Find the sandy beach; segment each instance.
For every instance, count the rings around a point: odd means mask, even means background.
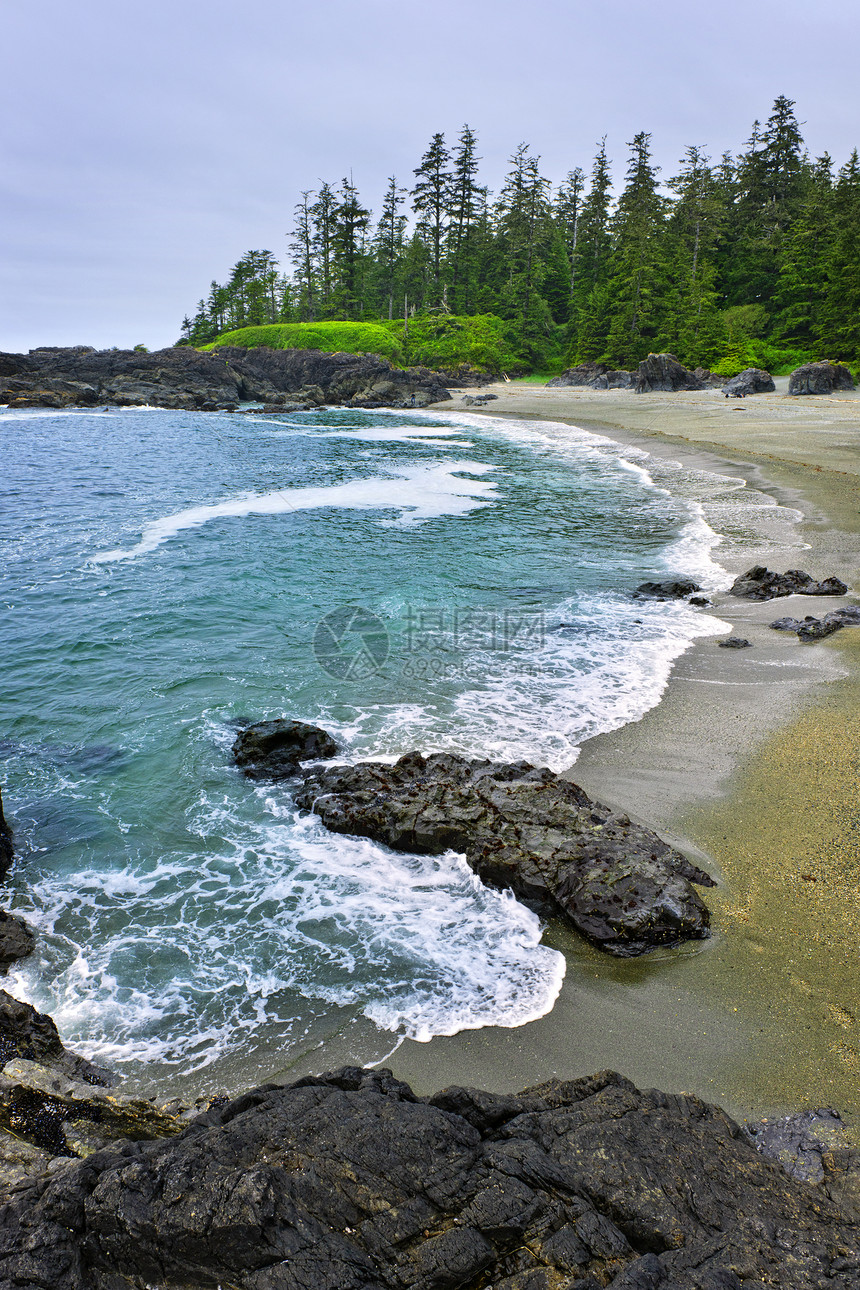
[[[860,629],[848,629],[812,646],[767,626],[776,616],[822,613],[844,602],[799,597],[756,605],[720,593],[711,611],[753,644],[750,650],[719,650],[716,636],[701,640],[678,661],[662,702],[640,721],[588,741],[570,775],[593,796],[621,807],[706,864],[720,885],[705,895],[714,917],[712,940],[627,961],[610,959],[552,924],[545,939],[568,956],[566,983],[551,1014],[518,1029],[491,1028],[401,1046],[386,1063],[422,1092],[456,1082],[509,1091],[552,1076],[572,1077],[610,1066],[642,1085],[695,1093],[741,1117],[774,1115],[805,1106],[835,1105],[860,1141],[860,738],[856,718],[860,696]],[[740,480],[772,506],[751,510],[760,527],[714,552],[732,576],[759,561],[779,570],[801,566],[818,578],[835,573],[851,587],[848,604],[860,588],[860,393],[789,399],[784,379],[774,394],[727,401],[719,391],[662,396],[501,383],[486,390],[499,397],[481,413],[574,425],[690,466]]]

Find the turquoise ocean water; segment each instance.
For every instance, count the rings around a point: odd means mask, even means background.
[[[632,600],[628,592],[646,578],[684,572],[711,588],[727,584],[713,551],[719,540],[696,498],[737,499],[733,482],[698,475],[575,429],[462,414],[319,411],[281,417],[147,411],[0,412],[3,684],[0,699],[0,780],[20,848],[8,901],[38,928],[38,950],[10,979],[10,989],[54,1014],[67,1041],[137,1078],[234,1085],[318,1056],[321,1069],[334,1035],[360,1062],[384,1055],[404,1033],[420,1039],[489,1024],[518,1025],[551,1009],[564,973],[563,955],[542,943],[539,919],[507,895],[484,889],[458,856],[407,858],[365,841],[333,836],[295,811],[283,786],[252,785],[231,767],[229,749],[239,724],[283,714],[319,723],[338,738],[345,758],[395,757],[415,747],[568,767],[584,738],[638,718],[660,699],[673,662],[696,636],[718,632],[719,620],[685,605]]]

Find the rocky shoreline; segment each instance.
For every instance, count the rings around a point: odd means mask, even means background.
[[[613,1071],[570,1081],[553,1080],[508,1096],[455,1086],[423,1098],[385,1069],[345,1068],[284,1086],[264,1085],[234,1099],[214,1098],[190,1108],[136,1101],[103,1087],[102,1072],[63,1049],[51,1020],[0,992],[0,1044],[6,1063],[0,1079],[0,1168],[7,1193],[0,1207],[0,1290],[183,1290],[205,1286],[252,1290],[528,1290],[729,1290],[754,1281],[793,1290],[816,1287],[850,1290],[860,1273],[860,1158],[841,1139],[838,1118],[825,1112],[745,1129],[697,1097],[641,1090]]]
[[[35,349],[27,355],[0,353],[0,400],[11,408],[48,407],[145,406],[204,411],[237,411],[242,403],[263,404],[263,410],[280,412],[330,405],[372,409],[383,407],[423,407],[451,398],[442,375],[424,368],[400,369],[374,354],[327,353],[322,351],[221,348],[205,354],[188,347],[176,347],[151,353],[74,347]]]

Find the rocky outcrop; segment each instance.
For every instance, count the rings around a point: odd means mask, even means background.
[[[85,347],[34,350],[28,355],[0,354],[0,399],[13,407],[44,406],[155,406],[180,409],[233,410],[243,401],[259,402],[281,412],[292,406],[314,406],[325,403],[367,408],[425,406],[451,397],[439,375],[423,368],[397,369],[379,355],[326,353],[320,351],[223,348],[205,354],[184,346],[150,353],[117,350],[95,351]]]
[[[706,386],[721,387],[725,384],[725,377],[714,373],[709,370],[702,367],[698,367],[693,370],[693,375]]]
[[[700,585],[689,579],[670,580],[645,582],[639,585],[633,594],[634,598],[643,597],[662,599],[681,599],[686,598],[701,590]]]
[[[751,642],[744,638],[732,636],[716,643],[722,648],[733,649],[743,649],[751,646]]]
[[[684,367],[672,354],[651,354],[639,364],[636,375],[634,388],[636,393],[653,392],[697,391],[706,388],[705,383],[692,372]]]
[[[13,857],[13,850],[12,831],[5,818],[2,799],[2,791],[0,791],[0,878],[4,878],[12,863]]]
[[[853,390],[854,382],[850,371],[846,365],[827,361],[821,361],[802,365],[790,374],[788,393],[794,395],[829,394],[841,390]]]
[[[0,1290],[130,1290],[228,1285],[236,1290],[566,1290],[730,1290],[755,1283],[791,1290],[853,1290],[860,1275],[860,1232],[850,1186],[856,1171],[848,1151],[830,1153],[819,1185],[796,1181],[758,1151],[726,1113],[686,1095],[642,1092],[613,1071],[567,1082],[553,1081],[508,1096],[455,1086],[423,1099],[385,1070],[345,1069],[283,1087],[263,1087],[196,1118],[182,1133],[166,1141],[126,1143],[16,1189],[0,1212]]]
[[[53,1019],[25,1003],[0,990],[0,1069],[11,1060],[20,1059],[36,1063],[71,1079],[93,1085],[110,1086],[118,1082],[115,1076],[65,1049]]]
[[[7,912],[0,910],[0,974],[5,973],[10,964],[26,957],[32,952],[35,942],[33,933],[23,920]],[[0,879],[5,877],[12,863],[14,853],[12,831],[4,816],[2,798],[0,793]]]
[[[736,579],[728,594],[753,601],[762,601],[796,594],[816,596],[846,595],[848,587],[837,578],[832,576],[818,582],[802,570],[789,570],[782,574],[775,573],[762,566],[755,566]]]
[[[775,391],[775,384],[771,374],[762,369],[754,368],[748,368],[729,380],[722,388],[726,397],[745,397],[753,394],[771,392]]]
[[[425,757],[414,751],[392,765],[371,762],[309,771],[296,797],[298,805],[319,815],[325,826],[334,832],[369,837],[400,851],[436,855],[451,849],[464,853],[469,865],[487,885],[508,889],[542,914],[562,918],[598,947],[618,956],[638,955],[656,947],[709,936],[709,913],[692,884],[712,886],[714,881],[652,832],[591,799],[578,786],[525,762],[502,764],[442,754]]]
[[[235,762],[249,778],[277,780],[294,776],[303,762],[334,757],[338,750],[335,741],[321,728],[299,721],[281,718],[253,724],[240,732],[231,748]]]
[[[632,388],[634,383],[634,374],[623,370],[612,370],[605,364],[589,361],[568,370],[547,382],[547,387],[587,387],[595,389],[623,389]]]

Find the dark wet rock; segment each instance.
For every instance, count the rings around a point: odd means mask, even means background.
[[[333,832],[369,837],[400,851],[437,855],[449,849],[463,852],[469,865],[488,886],[509,889],[542,914],[562,918],[600,948],[619,956],[639,955],[655,947],[708,936],[709,912],[691,884],[714,885],[710,878],[651,831],[591,800],[579,787],[529,763],[499,764],[440,753],[426,758],[413,751],[393,765],[373,763],[310,770],[296,798],[299,806],[315,812]]]
[[[799,619],[792,617],[783,617],[773,621],[769,625],[772,630],[792,632],[796,633],[806,622],[817,622],[818,620],[813,616],[808,616],[804,619]]]
[[[106,1087],[114,1086],[118,1081],[116,1076],[66,1049],[61,1041],[55,1024],[50,1016],[40,1013],[30,1005],[0,990],[0,1069],[11,1060],[20,1058],[54,1070],[73,1080]]]
[[[845,1124],[838,1112],[828,1107],[795,1113],[778,1119],[744,1123],[743,1128],[758,1151],[766,1157],[778,1160],[790,1176],[805,1182],[819,1183],[824,1179],[825,1171],[823,1158],[826,1153],[851,1147]]]
[[[692,372],[687,369],[671,354],[651,354],[639,364],[636,375],[634,388],[636,392],[657,392],[696,391],[705,388],[705,383]]]
[[[841,623],[826,616],[823,620],[804,620],[797,629],[798,638],[802,642],[814,642],[826,638],[843,628]]]
[[[751,643],[747,639],[733,636],[718,642],[718,647],[729,649],[739,649],[751,647]]]
[[[854,386],[853,376],[846,365],[827,361],[821,361],[803,365],[793,371],[789,379],[788,394],[795,395],[828,394],[841,390],[852,390]]]
[[[725,384],[725,377],[716,374],[702,367],[693,368],[693,375],[706,386],[721,387]]]
[[[424,406],[450,398],[440,375],[423,368],[399,369],[375,354],[332,354],[319,351],[222,348],[206,354],[183,346],[149,353],[116,350],[94,351],[86,347],[34,350],[28,355],[0,354],[0,399],[15,407],[34,406],[62,407],[101,404],[207,410],[233,410],[244,400],[285,408],[284,395],[295,405],[319,406],[324,403],[370,408]]]
[[[335,741],[321,728],[299,721],[280,718],[254,724],[241,731],[231,748],[235,762],[251,779],[279,779],[295,776],[301,763],[334,757],[338,750]]]
[[[498,399],[498,396],[494,394],[485,394],[481,395],[464,395],[460,401],[467,405],[482,405]]]
[[[825,616],[825,620],[837,622],[842,626],[860,625],[860,606],[854,605],[852,606],[847,606],[831,611]]]
[[[788,570],[783,575],[770,571],[763,566],[755,566],[737,579],[729,590],[729,594],[749,600],[760,601],[797,594],[816,596],[843,595],[847,593],[848,587],[836,577],[829,577],[820,582],[815,581],[810,575],[801,570]]]
[[[693,595],[695,596],[690,596],[689,603],[694,606],[699,607],[704,607],[708,606],[712,603],[705,596]]]
[[[552,1081],[510,1096],[454,1087],[423,1099],[385,1070],[345,1069],[280,1088],[262,1087],[200,1117],[168,1141],[126,1143],[15,1189],[0,1212],[0,1290],[139,1290],[145,1283],[166,1288],[227,1285],[238,1290],[552,1290],[611,1286],[618,1290],[723,1290],[746,1283],[800,1290],[856,1288],[860,1239],[854,1214],[830,1194],[837,1176],[829,1174],[816,1186],[797,1181],[763,1156],[725,1113],[692,1097],[641,1091],[612,1071],[569,1082]]]
[[[653,598],[672,599],[683,599],[701,590],[701,586],[691,579],[678,579],[672,580],[644,582],[637,587],[635,595]]]
[[[12,863],[14,853],[12,831],[4,816],[2,797],[2,791],[0,791],[0,878],[4,877]]]
[[[754,394],[775,391],[775,384],[771,374],[764,370],[752,367],[746,369],[728,381],[722,388],[726,397],[744,397]]]
[[[23,920],[7,912],[0,910],[0,973],[4,973],[10,964],[25,958],[34,950],[35,939],[32,931]]]

